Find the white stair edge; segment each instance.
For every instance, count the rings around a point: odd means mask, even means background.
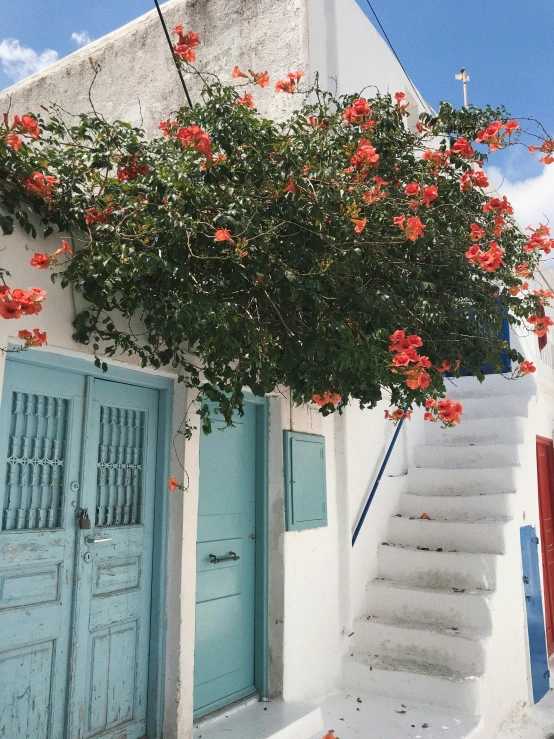
[[[323,730],[323,720],[320,706],[292,701],[269,701],[251,703],[231,709],[203,722],[195,722],[193,739],[253,739],[309,739],[315,733]]]

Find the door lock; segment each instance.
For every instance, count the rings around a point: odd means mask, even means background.
[[[91,529],[91,522],[89,518],[88,509],[76,508],[75,515],[79,522],[79,528],[83,530]]]

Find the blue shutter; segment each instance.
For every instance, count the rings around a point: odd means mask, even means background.
[[[284,431],[285,487],[285,501],[286,527],[288,531],[322,527],[327,526],[326,478],[325,459],[325,437],[315,435],[295,432]]]
[[[538,546],[539,542],[535,530],[532,526],[525,526],[520,528],[524,588],[527,614],[527,625],[533,694],[533,699],[535,703],[541,700],[550,688],[549,672],[547,652],[538,555]]]

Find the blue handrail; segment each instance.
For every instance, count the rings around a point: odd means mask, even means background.
[[[381,466],[378,474],[366,503],[354,531],[352,538],[352,547],[354,546],[358,537],[380,482],[385,470],[401,429],[405,419],[405,415],[397,424],[394,434]],[[409,411],[409,406],[406,406],[405,412]]]

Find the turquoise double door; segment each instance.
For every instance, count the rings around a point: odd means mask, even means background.
[[[244,416],[236,416],[233,427],[226,428],[222,422],[214,419],[212,433],[200,439],[200,486],[198,519],[194,702],[195,718],[204,715],[262,690],[265,641],[263,631],[264,588],[264,547],[263,504],[256,492],[263,489],[263,439],[265,432],[265,416],[254,403],[245,403]]]
[[[147,737],[148,685],[155,483],[158,418],[158,391],[8,359],[0,413],[0,737],[11,739],[136,739]]]

